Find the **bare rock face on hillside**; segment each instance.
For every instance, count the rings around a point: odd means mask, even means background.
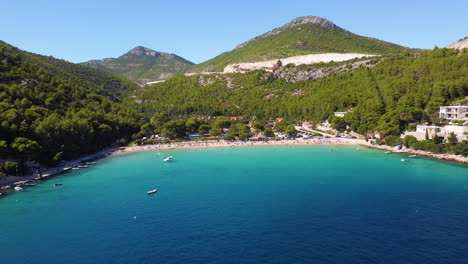
[[[323,54],[312,54],[285,58],[281,58],[265,61],[249,63],[237,63],[228,65],[224,69],[224,73],[230,73],[243,72],[257,70],[262,69],[266,69],[274,64],[280,59],[284,65],[291,63],[296,65],[311,64],[323,62],[327,63],[333,61],[337,62],[349,60],[357,58],[367,57],[371,57],[376,56],[369,54],[347,53],[342,54],[338,53],[325,53]]]
[[[297,70],[295,67],[291,68],[285,68],[273,73],[274,79],[284,79],[288,82],[308,81],[328,76],[332,74],[341,74],[353,71],[359,68],[364,67],[371,68],[377,65],[381,60],[375,60],[369,59],[367,60],[358,61],[339,66],[333,67],[313,68],[306,70]]]
[[[319,25],[322,27],[326,28],[330,27],[337,28],[337,25],[330,21],[324,18],[313,16],[307,16],[305,17],[300,17],[295,19],[286,25],[284,26],[289,28],[305,24],[314,24]]]
[[[133,55],[140,56],[157,56],[158,52],[155,51],[144,47],[139,46],[129,51],[128,53]]]
[[[451,44],[445,47],[448,48],[460,49],[468,48],[468,37],[465,37],[465,38],[457,42]]]

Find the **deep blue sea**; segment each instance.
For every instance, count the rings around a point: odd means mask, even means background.
[[[40,185],[0,198],[0,263],[214,263],[389,263],[433,263],[468,264],[468,166],[420,158],[410,158],[397,154],[385,154],[381,151],[346,146],[266,146],[262,147],[222,148],[156,151],[117,155],[101,160],[94,167],[76,171],[44,181]],[[175,160],[171,163],[163,162],[163,158],[173,154]],[[155,188],[159,189],[157,194],[147,196],[146,192]],[[61,187],[51,187],[55,183],[63,183]],[[409,162],[401,162],[400,158],[407,158]]]

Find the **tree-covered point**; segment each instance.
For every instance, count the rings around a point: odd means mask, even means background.
[[[121,138],[129,136],[137,130],[143,121],[142,115],[122,102],[120,98],[136,88],[132,83],[121,78],[67,62],[25,52],[0,41],[0,161],[11,160],[21,161],[34,160],[47,164],[52,164],[62,160],[72,159],[81,155],[97,151]]]
[[[349,125],[352,130],[362,134],[379,130],[385,135],[399,135],[410,122],[432,122],[440,106],[449,104],[454,100],[468,95],[468,52],[451,49],[437,49],[414,54],[406,51],[398,56],[385,57],[383,62],[372,68],[363,67],[344,74],[337,74],[311,81],[288,82],[263,71],[256,71],[243,74],[177,76],[165,82],[152,86],[141,92],[136,94],[138,98],[145,100],[141,107],[148,112],[164,111],[175,116],[254,116],[258,118],[281,117],[291,120],[307,120],[318,122],[334,116],[333,112],[353,109],[345,117],[337,121],[344,126]]]

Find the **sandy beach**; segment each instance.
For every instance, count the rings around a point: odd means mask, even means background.
[[[403,148],[399,151],[393,147],[382,145],[373,145],[362,139],[336,138],[316,138],[312,139],[289,140],[267,141],[234,141],[234,142],[222,140],[218,141],[205,141],[207,142],[197,141],[177,142],[166,144],[159,144],[139,146],[131,146],[124,148],[117,149],[113,148],[108,148],[94,154],[85,156],[58,166],[41,171],[42,175],[41,179],[64,173],[71,170],[86,161],[95,160],[111,155],[116,155],[135,152],[174,149],[207,148],[226,147],[270,146],[317,145],[352,145],[389,151],[393,153],[397,153],[414,155],[432,158],[442,160],[453,161],[465,164],[468,164],[468,158],[460,155],[446,154],[436,154],[424,151]],[[28,183],[33,182],[37,180],[34,175],[18,177],[14,176],[0,178],[0,190],[8,189]]]
[[[121,150],[115,152],[114,154],[119,154],[133,152],[157,150],[172,149],[197,148],[229,147],[258,146],[274,146],[283,145],[287,146],[292,145],[357,145],[366,144],[365,140],[359,139],[351,139],[332,138],[328,139],[317,139],[289,140],[267,141],[237,141],[233,142],[222,140],[214,142],[215,141],[205,142],[182,142],[167,144],[161,144],[138,146],[131,146]]]
[[[393,147],[384,145],[373,145],[363,139],[333,138],[323,139],[290,140],[269,141],[235,142],[224,141],[214,142],[184,142],[168,144],[161,144],[141,146],[135,146],[127,147],[126,149],[115,152],[114,154],[118,154],[143,151],[159,150],[170,149],[191,148],[225,147],[261,146],[274,146],[283,145],[287,146],[294,145],[353,145],[382,150],[389,151],[393,153],[407,154],[421,156],[435,159],[459,162],[459,163],[468,164],[468,158],[461,155],[447,154],[437,154],[425,151],[411,149],[403,147],[403,148],[399,150]]]

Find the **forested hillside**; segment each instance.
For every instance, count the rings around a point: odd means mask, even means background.
[[[245,74],[225,74],[200,75],[189,77],[179,76],[151,87],[136,95],[140,99],[144,99],[143,107],[148,113],[164,111],[174,116],[209,115],[255,116],[259,118],[284,117],[293,120],[310,120],[314,122],[327,119],[333,112],[353,108],[352,112],[339,121],[350,125],[352,129],[360,133],[381,130],[385,135],[399,134],[407,124],[413,122],[430,121],[438,107],[449,103],[454,99],[468,95],[468,52],[451,49],[439,49],[418,53],[403,52],[403,54],[384,58],[383,62],[374,67],[361,67],[348,73],[332,75],[311,81],[300,81],[293,83],[264,71],[257,71]]]
[[[94,152],[114,142],[118,139],[131,135],[139,126],[142,121],[142,116],[136,111],[124,105],[120,98],[137,87],[130,81],[82,66],[51,58],[25,52],[0,41],[0,159],[7,160],[24,161],[30,159],[50,164],[63,160],[71,159],[84,154]]]

